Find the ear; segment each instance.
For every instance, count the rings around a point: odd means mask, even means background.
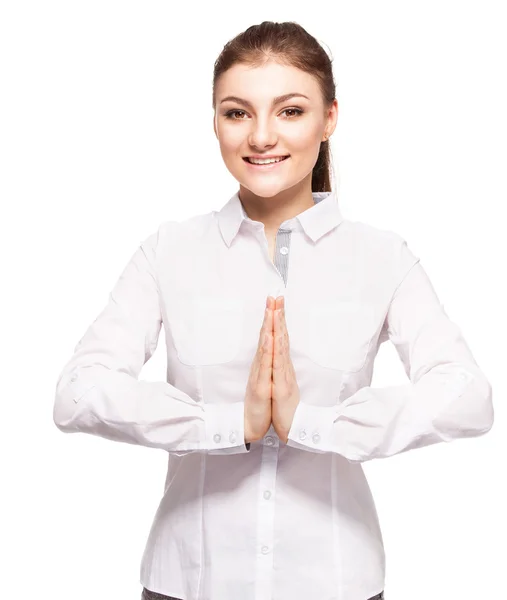
[[[328,140],[336,128],[338,113],[338,102],[336,98],[335,98],[328,111],[326,130],[326,133]]]
[[[215,135],[217,138],[218,140],[218,136],[216,122],[216,114],[215,112],[213,119],[213,127]]]

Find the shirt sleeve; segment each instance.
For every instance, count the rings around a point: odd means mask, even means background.
[[[110,293],[106,306],[89,327],[74,349],[74,353],[61,372],[57,380],[53,413],[54,424],[63,432],[84,432],[112,440],[162,449],[179,454],[198,452],[214,454],[231,454],[249,452],[249,447],[244,440],[244,401],[232,403],[200,403],[168,382],[139,380],[140,371],[156,349],[162,322],[159,288],[156,275],[155,260],[159,230],[143,241],[130,259]]]
[[[466,437],[475,437],[486,433],[492,428],[494,417],[491,386],[474,359],[460,329],[447,315],[424,269],[403,239],[400,252],[401,269],[404,274],[391,299],[386,318],[387,335],[396,348],[410,383],[386,387],[363,387],[335,407],[321,407],[305,404],[302,400],[296,410],[287,445],[319,453],[334,452],[342,455],[352,462],[362,462],[376,458],[384,458],[413,449]]]

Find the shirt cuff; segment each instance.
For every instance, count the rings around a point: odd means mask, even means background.
[[[338,413],[339,408],[337,405],[328,407],[316,406],[309,405],[300,401],[295,412],[291,428],[288,435],[287,445],[293,447],[317,453],[324,453],[333,451],[332,444],[333,437],[332,435],[333,425]]]
[[[250,449],[250,443],[246,444],[244,436],[244,402],[235,402],[233,403],[205,404],[206,446],[209,454],[228,454],[247,453]]]

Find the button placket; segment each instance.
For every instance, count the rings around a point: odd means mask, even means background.
[[[288,229],[280,228],[277,233],[276,240],[276,249],[274,257],[274,264],[277,270],[284,282],[285,286],[287,285],[288,269],[288,256],[291,239],[292,229]]]
[[[256,532],[258,543],[258,553],[259,559],[256,566],[256,577],[263,581],[272,570],[275,512],[274,491],[276,487],[278,456],[278,439],[274,432],[272,425],[269,432],[263,439],[262,458],[259,481],[259,500],[257,508],[257,525]],[[271,597],[270,593],[265,597]]]

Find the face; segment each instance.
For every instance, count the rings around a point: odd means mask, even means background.
[[[337,115],[337,101],[325,108],[318,83],[313,76],[294,67],[271,62],[262,66],[253,68],[243,64],[236,64],[223,74],[217,81],[214,129],[219,141],[221,154],[227,168],[242,187],[257,197],[271,198],[290,188],[304,185],[311,194],[311,174],[317,160],[321,141],[332,134],[336,125]],[[282,162],[265,166],[255,166],[245,160],[252,155],[286,157]],[[294,93],[299,95],[282,99],[273,104],[276,98]],[[232,95],[236,99],[226,99]]]

